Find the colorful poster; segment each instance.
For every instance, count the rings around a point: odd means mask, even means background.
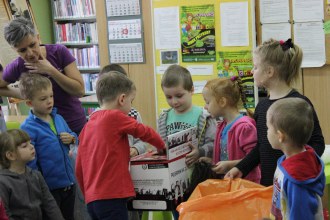
[[[254,86],[254,82],[253,77],[251,71],[253,67],[252,55],[251,51],[239,51],[235,52],[218,52],[219,60],[217,64],[218,73],[218,77],[224,77],[239,76],[243,83],[243,89],[245,93],[247,100],[247,108],[254,108],[255,106]]]
[[[182,62],[209,62],[216,61],[215,44],[215,31],[214,26],[215,22],[214,11],[214,5],[201,5],[199,6],[182,6],[180,15],[181,35]]]

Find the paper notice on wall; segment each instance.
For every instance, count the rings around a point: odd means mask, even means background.
[[[179,17],[179,8],[177,7],[166,7],[164,8],[155,8],[154,11],[154,21],[155,45],[156,49],[167,49],[172,48],[177,49],[175,48],[180,48],[180,40]]]
[[[220,3],[220,10],[221,32],[221,38],[222,46],[249,46],[249,30],[248,23],[249,19],[248,14],[248,2],[237,2],[233,3]]]
[[[324,1],[322,0],[293,0],[293,20],[296,22],[301,22],[318,21],[322,21],[324,18],[324,5],[323,7]]]
[[[291,24],[287,22],[285,23],[267,24],[263,24],[262,27],[262,41],[265,41],[270,39],[271,38],[275,39],[276,40],[286,40],[289,38],[291,38]]]
[[[303,51],[303,56],[302,67],[320,67],[324,65],[326,60],[325,47],[325,37],[323,27],[323,22],[322,21],[318,22],[294,23],[294,35],[295,43],[301,47]]]
[[[266,23],[270,23],[287,22],[290,20],[289,13],[289,0],[275,0],[277,1],[271,0],[260,0],[260,21],[262,24]]]

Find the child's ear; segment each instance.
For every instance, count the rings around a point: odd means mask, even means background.
[[[221,107],[225,107],[227,103],[227,99],[225,97],[221,97],[218,102],[219,106]]]
[[[5,154],[6,158],[11,161],[12,161],[16,160],[17,156],[15,152],[9,151],[8,150]]]
[[[269,77],[270,79],[273,75],[274,77],[275,72],[275,68],[272,66],[268,66],[267,69],[267,74]]]
[[[192,88],[190,92],[193,94],[194,94],[194,86],[192,86]]]
[[[32,107],[32,101],[30,100],[26,100],[26,102],[27,106]]]
[[[124,105],[125,100],[126,98],[126,94],[120,94],[118,97],[118,103],[120,106]]]
[[[285,135],[282,131],[278,130],[277,131],[278,140],[281,144],[282,143],[285,141]]]

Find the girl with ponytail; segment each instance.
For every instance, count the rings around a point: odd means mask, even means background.
[[[203,95],[205,102],[205,108],[213,118],[220,118],[217,128],[214,145],[213,154],[213,158],[201,157],[200,161],[212,163],[213,165],[213,171],[219,174],[225,174],[236,165],[256,146],[257,140],[257,133],[254,120],[249,116],[252,116],[252,112],[246,108],[246,98],[242,86],[242,80],[238,77],[235,76],[230,78],[219,78],[208,81],[203,90]],[[260,183],[260,170],[258,166],[244,178],[257,183]],[[248,116],[245,116],[239,111],[243,106],[247,111]]]

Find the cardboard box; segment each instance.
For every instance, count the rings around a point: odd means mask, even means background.
[[[137,156],[131,159],[131,163],[130,170],[132,179],[136,193],[136,197],[128,203],[128,210],[174,210],[183,200],[184,191],[189,187],[189,178],[185,161],[185,155],[191,151],[191,150],[187,143],[191,143],[197,147],[197,128],[194,127],[189,129],[176,133],[167,137],[167,155],[157,155],[157,152],[151,152]]]

